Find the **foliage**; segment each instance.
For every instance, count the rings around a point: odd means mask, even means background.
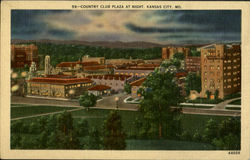
[[[241,131],[240,118],[236,117],[234,118],[228,118],[224,120],[220,123],[219,124],[212,120],[209,120],[206,125],[206,128],[204,132],[203,140],[206,142],[210,142],[218,148],[216,149],[233,150],[239,150],[240,148]]]
[[[196,50],[197,49],[191,49],[190,54],[189,52],[189,56],[194,57],[200,57],[201,56],[201,52]]]
[[[207,91],[205,92],[208,100],[209,98],[210,100],[211,92],[209,90],[205,90]]]
[[[128,83],[127,82],[124,86],[124,91],[128,94],[132,93],[131,92],[131,85]]]
[[[95,149],[93,150],[101,149],[103,148],[103,144],[101,136],[101,133],[96,129],[98,128],[92,127],[89,132],[89,134],[87,142],[87,147],[85,148],[90,149]]]
[[[180,60],[184,60],[185,58],[185,57],[184,53],[183,53],[177,52],[179,53],[175,53],[173,56],[173,58]]]
[[[241,93],[233,93],[235,94],[226,95],[224,98],[224,100],[236,98],[241,97]]]
[[[219,90],[217,88],[214,94],[216,100],[217,99],[218,99],[219,94]]]
[[[91,107],[95,106],[95,105],[97,101],[97,96],[95,96],[95,95],[91,93],[89,94],[88,92],[84,92],[84,94],[79,97],[79,104],[82,106],[87,108],[88,111],[89,107]]]
[[[126,136],[125,132],[123,131],[121,117],[118,113],[118,111],[111,111],[104,123],[104,132],[103,141],[104,149],[117,150],[122,150],[126,148],[126,144],[125,140]]]
[[[191,90],[197,90],[195,91],[200,92],[201,90],[201,76],[195,73],[188,73],[188,74],[185,81],[185,87],[186,93],[188,93],[189,96]]]
[[[169,107],[173,106],[177,106],[181,102],[182,98],[180,94],[180,89],[177,85],[174,80],[174,75],[169,72],[163,74],[155,73],[151,74],[153,75],[148,76],[147,80],[143,84],[146,89],[140,91],[143,98],[140,104],[140,113],[142,114],[143,130],[143,134],[147,134],[148,136],[153,138],[157,137],[161,138],[163,134],[166,135],[170,132],[174,132],[169,125],[175,121],[173,121],[176,116],[173,111],[175,111]],[[157,135],[158,132],[158,137]]]
[[[40,58],[43,62],[45,56],[48,55],[51,57],[51,62],[52,66],[55,66],[61,62],[74,61],[78,61],[81,57],[85,55],[89,55],[91,57],[104,57],[107,59],[113,59],[124,58],[129,59],[130,57],[134,59],[156,59],[161,58],[161,47],[151,48],[108,48],[96,46],[91,46],[67,44],[42,43],[36,42],[38,43],[32,43],[38,46],[38,50],[39,54],[42,57]]]
[[[222,99],[212,99],[202,98],[198,98],[194,100],[187,100],[188,103],[196,103],[211,104],[217,104],[223,101]]]

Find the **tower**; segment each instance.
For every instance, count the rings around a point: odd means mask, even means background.
[[[50,67],[51,69],[50,64],[50,57],[51,56],[47,55],[45,57],[45,68],[44,66],[45,71],[44,72],[45,76],[48,75],[50,75]]]

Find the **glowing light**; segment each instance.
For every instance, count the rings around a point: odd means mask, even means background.
[[[75,90],[71,89],[70,91],[69,89],[69,94],[71,94],[71,95],[75,94]]]
[[[18,77],[18,74],[14,72],[12,74],[12,78],[14,79]]]
[[[27,76],[27,72],[23,71],[25,72],[22,72],[21,75],[22,77],[26,77]]]
[[[18,90],[19,89],[19,85],[15,85],[11,87],[11,91],[14,92]]]
[[[197,97],[197,95],[195,94],[190,94],[190,98],[191,100],[195,100]]]

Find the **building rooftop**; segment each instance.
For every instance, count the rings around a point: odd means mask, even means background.
[[[111,89],[111,87],[110,86],[102,85],[97,85],[95,86],[90,88],[87,90],[96,91],[101,91],[109,89]]]
[[[77,62],[62,62],[56,65],[58,66],[55,67],[72,67],[76,66]]]
[[[115,69],[118,70],[153,70],[156,68],[146,67],[137,67],[135,68],[127,68]]]
[[[122,81],[132,76],[128,75],[90,75],[88,76],[87,77],[87,78],[92,79],[101,79],[99,80],[103,79],[107,80],[108,79],[112,80],[113,79],[118,80],[122,80]]]
[[[142,78],[130,83],[131,86],[141,86],[142,84],[146,79],[145,77],[143,78]]]
[[[37,78],[33,78],[30,80],[26,80],[29,82],[45,83],[54,84],[68,84],[83,83],[89,83],[93,82],[93,81],[87,78],[66,78],[68,79],[64,78],[63,79],[61,78],[49,78],[39,77],[35,77]]]

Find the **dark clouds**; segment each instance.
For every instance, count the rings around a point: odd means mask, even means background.
[[[85,40],[96,41],[105,39],[108,41],[116,40],[127,41],[136,41],[140,40],[145,41],[163,43],[197,43],[201,42],[208,43],[216,41],[241,41],[241,10],[186,10],[148,11],[129,11],[129,14],[134,16],[127,19],[121,14],[121,18],[113,19],[112,15],[117,16],[123,11],[74,11],[74,15],[71,10],[12,10],[11,15],[11,38],[28,39],[40,39],[47,38],[64,40]],[[60,22],[60,28],[50,24],[51,21],[55,21]],[[83,32],[88,28],[90,32]],[[95,17],[101,18],[96,21]],[[107,13],[111,16],[107,18]],[[102,17],[107,19],[102,21]],[[123,23],[118,23],[119,19]],[[110,26],[113,26],[113,30],[111,30]],[[63,16],[69,16],[66,18]],[[44,21],[45,18],[48,21]]]

